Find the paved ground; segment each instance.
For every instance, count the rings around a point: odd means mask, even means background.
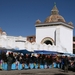
[[[70,71],[67,73],[66,73],[62,70],[54,68],[50,68],[52,69],[34,69],[22,70],[18,70],[6,71],[0,71],[0,75],[75,75],[75,72]]]

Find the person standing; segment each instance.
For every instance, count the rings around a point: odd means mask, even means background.
[[[68,72],[68,69],[69,61],[67,56],[65,56],[64,60],[63,58],[64,66],[64,71],[67,72]]]
[[[7,58],[7,69],[8,71],[12,69],[11,68],[13,60],[11,53],[9,53],[9,56]]]
[[[2,70],[2,59],[0,54],[0,70]]]

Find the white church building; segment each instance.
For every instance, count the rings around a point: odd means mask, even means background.
[[[39,19],[37,20],[35,25],[36,29],[35,34],[36,32],[35,37],[35,41],[31,42],[28,41],[27,37],[18,36],[18,37],[13,36],[9,36],[5,33],[7,32],[2,31],[2,29],[0,29],[0,48],[3,49],[3,48],[10,49],[14,49],[21,50],[25,49],[29,51],[39,50],[52,51],[64,53],[73,53],[73,30],[74,26],[73,26],[72,22],[67,23],[64,18],[60,15],[59,16],[59,12],[55,4],[53,8],[51,11],[51,15],[46,18],[44,22],[41,22]],[[32,37],[29,39],[32,40]]]

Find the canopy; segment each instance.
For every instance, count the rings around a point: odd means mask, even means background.
[[[12,47],[12,49],[8,49],[4,47],[0,47],[0,54],[1,52],[5,52],[9,51],[21,53],[25,54],[28,53],[33,53],[31,52],[30,52],[27,50],[26,49],[22,50],[13,49]]]
[[[32,53],[26,50],[12,50],[12,52],[16,52],[25,54],[30,53]]]
[[[50,51],[40,50],[42,51],[38,50],[34,50],[34,53],[41,54],[57,54],[59,52]]]
[[[67,56],[75,57],[75,54],[68,53],[65,53],[61,55],[64,56],[64,55]]]

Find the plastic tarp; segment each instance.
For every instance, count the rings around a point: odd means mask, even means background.
[[[62,56],[64,55],[67,56],[75,57],[75,54],[66,53],[65,52]]]
[[[23,53],[23,54],[32,53],[26,50],[12,50],[12,52]]]
[[[41,54],[57,54],[59,52],[50,51],[40,50],[42,51],[38,50],[34,50],[34,53]]]

